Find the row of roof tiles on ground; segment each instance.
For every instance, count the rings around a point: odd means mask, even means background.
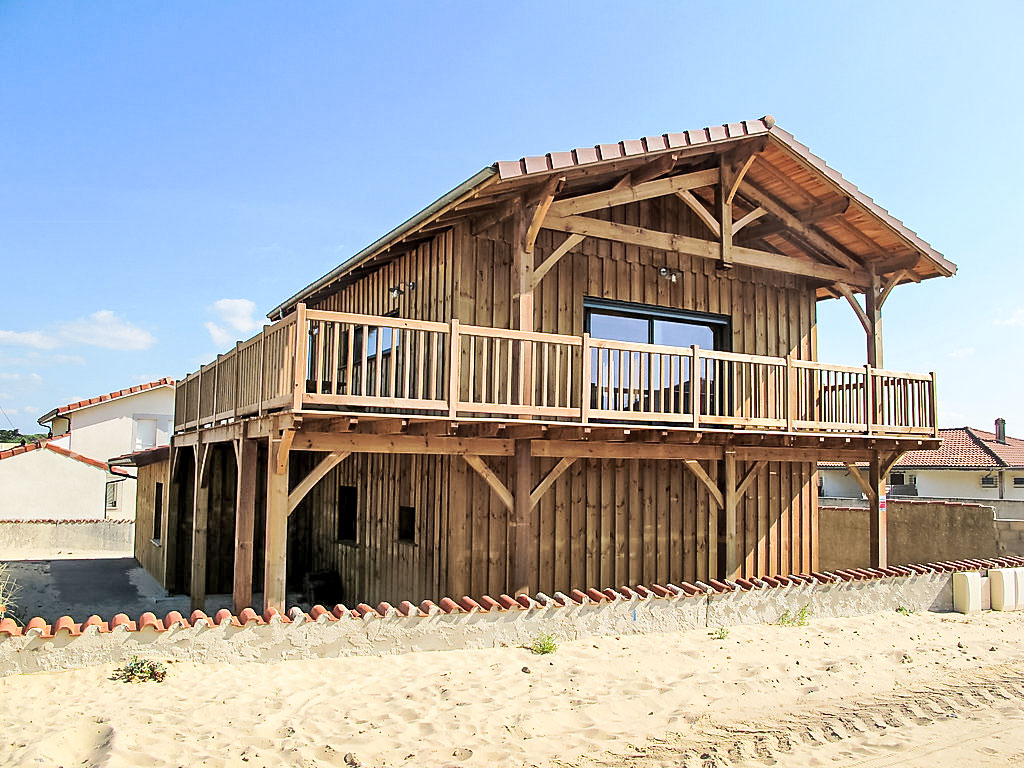
[[[80,624],[68,616],[62,616],[52,625],[35,616],[22,628],[11,618],[0,619],[0,638],[7,636],[36,635],[44,638],[53,637],[63,632],[75,636],[88,632],[140,631],[149,628],[161,632],[174,628],[264,625],[278,622],[287,624],[308,622],[327,623],[341,620],[404,617],[427,617],[440,614],[466,614],[581,606],[627,600],[673,599],[795,586],[872,580],[884,578],[967,571],[1006,567],[1024,567],[1024,556],[987,559],[972,559],[880,568],[863,568],[730,580],[660,585],[580,590],[573,590],[568,594],[556,592],[552,597],[540,592],[534,597],[501,595],[496,599],[486,595],[477,601],[467,596],[457,600],[446,597],[435,603],[427,599],[417,606],[406,600],[395,607],[385,601],[374,607],[362,603],[351,609],[339,604],[330,610],[317,604],[307,613],[295,606],[282,615],[272,608],[260,615],[250,608],[244,609],[237,616],[223,608],[212,617],[196,609],[187,619],[178,611],[170,611],[162,621],[152,612],[143,613],[136,623],[122,612],[107,622],[95,614]]]

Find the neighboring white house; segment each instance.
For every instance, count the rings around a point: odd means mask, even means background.
[[[134,519],[136,491],[134,477],[124,469],[108,467],[110,457],[169,443],[174,403],[174,380],[165,378],[56,408],[40,418],[38,423],[51,429],[50,439],[0,452],[0,519],[13,520],[41,519],[58,520]]]
[[[894,465],[887,479],[889,496],[914,496],[934,498],[979,500],[1024,500],[1024,440],[1005,436],[1005,420],[997,419],[995,433],[969,427],[941,429],[942,446],[937,450],[908,452]],[[824,497],[861,498],[861,490],[845,466],[834,463],[819,463],[819,494]]]

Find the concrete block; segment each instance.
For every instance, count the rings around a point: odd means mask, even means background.
[[[965,614],[975,613],[982,610],[982,578],[980,572],[961,572],[953,574],[953,605],[955,611]]]
[[[1012,611],[1017,609],[1016,575],[1013,569],[998,568],[988,570],[991,606],[994,611]]]

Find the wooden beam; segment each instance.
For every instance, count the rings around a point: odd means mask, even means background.
[[[718,221],[710,211],[709,212],[702,202],[688,190],[684,190],[676,193],[677,197],[684,202],[717,237],[721,237],[721,227]]]
[[[720,228],[719,239],[719,260],[718,267],[723,268],[732,268],[733,264],[732,250],[733,244],[732,205],[732,196],[737,182],[736,178],[735,169],[731,163],[728,154],[723,154],[719,159],[719,183],[715,190],[715,206]]]
[[[870,462],[870,484],[874,491],[870,504],[869,526],[870,566],[874,568],[887,568],[887,506],[885,477],[880,456],[877,452]]]
[[[767,211],[761,207],[756,207],[748,213],[735,222],[733,228],[733,235],[737,234],[740,230],[744,229],[747,225],[767,214]]]
[[[756,477],[759,472],[768,464],[763,460],[755,463],[748,470],[738,485],[736,491],[738,498],[742,498],[750,484]]]
[[[574,457],[563,457],[556,465],[540,482],[537,486],[530,494],[530,501],[531,509],[537,506],[539,502],[544,495],[564,472],[570,468],[578,459]]]
[[[818,448],[786,447],[748,447],[736,446],[737,460],[746,461],[762,461],[801,462],[814,463],[825,460],[858,461],[867,461],[870,457],[871,452],[866,449],[825,446]]]
[[[282,450],[282,442],[270,438],[268,454],[271,459],[268,463],[265,522],[264,585],[264,596],[263,607],[264,611],[272,608],[283,615],[285,610],[286,594],[286,577],[288,510],[288,463],[286,459],[283,464],[283,472],[279,472],[274,457],[287,456],[288,452]]]
[[[757,152],[751,152],[741,161],[733,164],[730,173],[729,183],[725,195],[725,204],[731,207],[740,184],[743,180],[748,170],[755,158]]]
[[[463,457],[467,464],[475,470],[488,484],[502,503],[507,509],[512,510],[514,505],[513,495],[507,487],[490,467],[481,457],[473,454],[464,454]]]
[[[368,434],[393,434],[405,432],[409,424],[408,418],[385,418],[361,423],[358,429],[359,433]]]
[[[876,491],[872,487],[868,480],[865,480],[856,464],[852,463],[845,463],[846,467],[855,481],[864,493],[869,502],[875,501]]]
[[[839,282],[834,286],[848,302],[853,309],[866,333],[871,333],[871,324],[867,314],[860,304],[850,287],[844,283]]]
[[[865,313],[869,322],[866,328],[867,342],[867,363],[875,368],[884,368],[881,306],[879,302],[880,292],[879,280],[878,275],[871,273],[871,283],[865,293],[866,300]]]
[[[819,251],[826,257],[851,270],[861,270],[862,266],[852,255],[847,253],[834,243],[799,220],[796,215],[775,198],[749,181],[742,185],[743,196],[752,201],[782,222],[786,228],[808,242],[813,248]]]
[[[811,206],[798,211],[793,214],[802,224],[809,225],[843,213],[848,209],[850,202],[849,197],[842,197]],[[786,225],[777,219],[770,222],[765,222],[750,230],[746,235],[751,239],[758,239],[775,234],[785,229]],[[738,230],[738,226],[734,231]]]
[[[330,472],[333,468],[350,455],[350,452],[331,452],[318,463],[295,487],[288,495],[288,515],[292,514],[299,504],[318,482]]]
[[[509,590],[512,595],[529,594],[533,593],[537,585],[534,553],[535,539],[531,524],[532,516],[531,494],[533,471],[533,460],[530,440],[520,440],[515,442],[515,455],[512,462],[513,474],[514,499],[510,517],[508,534],[510,543],[509,566]]]
[[[705,445],[693,445],[681,443],[648,443],[584,441],[534,440],[532,444],[532,455],[536,457],[548,457],[557,458],[566,457],[604,459],[643,459],[666,460],[719,460],[723,454],[721,446]]]
[[[717,260],[720,256],[720,244],[707,240],[580,216],[570,216],[562,218],[548,216],[544,224],[545,228],[588,236],[671,252]],[[870,275],[864,270],[853,271],[843,268],[795,258],[775,253],[742,247],[734,245],[731,251],[734,263],[759,268],[799,275],[824,281],[829,283],[842,281],[859,287],[870,284]]]
[[[192,539],[190,590],[190,604],[192,610],[205,610],[206,594],[207,553],[209,494],[209,486],[205,479],[205,469],[208,457],[212,449],[211,445],[199,445],[194,448],[196,452],[193,503]]]
[[[233,564],[233,608],[236,615],[247,607],[252,607],[252,583],[254,544],[255,508],[257,461],[257,445],[254,441],[242,439],[237,441],[235,530]]]
[[[633,183],[627,187],[582,195],[553,202],[547,211],[549,216],[562,217],[622,205],[647,199],[669,195],[680,191],[698,188],[715,184],[718,180],[718,169],[712,169],[682,174],[637,184]]]
[[[552,176],[544,185],[540,191],[537,201],[529,208],[529,216],[530,220],[526,232],[524,243],[524,248],[527,254],[532,254],[534,249],[537,237],[540,231],[541,225],[555,197],[565,182],[565,177]]]
[[[284,431],[280,440],[277,444],[276,452],[273,455],[271,463],[277,474],[283,474],[287,472],[290,451],[296,435],[296,431],[292,429]]]
[[[678,153],[672,153],[660,157],[630,172],[629,176],[632,184],[639,184],[654,180],[672,171],[679,157]]]
[[[710,477],[698,460],[685,460],[685,464],[703,486],[720,509],[724,504],[724,499],[721,491],[715,483]]]
[[[534,269],[531,281],[531,289],[536,287],[540,281],[558,262],[562,257],[585,239],[585,235],[570,234],[541,264]]]
[[[731,450],[726,450],[724,454],[724,490],[722,505],[725,518],[726,537],[725,578],[733,580],[740,576],[741,548],[739,533],[740,527],[737,517],[739,496],[737,492],[736,471],[736,453]]]
[[[877,302],[877,306],[881,308],[891,291],[898,283],[908,275],[908,270],[902,269],[892,275],[885,283],[880,292]]]
[[[466,438],[424,435],[378,435],[301,433],[295,440],[293,448],[298,450],[379,453],[437,455],[452,455],[475,454],[483,456],[511,456],[514,452],[513,440],[497,438]]]

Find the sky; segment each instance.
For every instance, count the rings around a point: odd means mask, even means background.
[[[883,310],[886,368],[937,373],[940,425],[990,428],[995,417],[1006,417],[1008,433],[1024,436],[1024,361],[1017,346],[1024,328],[1024,271],[1016,225],[1024,205],[1017,134],[1024,128],[1019,30],[1024,26],[1024,5],[1014,2],[709,3],[422,2],[326,3],[0,2],[0,427],[38,432],[37,417],[58,405],[164,376],[181,377],[256,330],[266,312],[482,168],[496,161],[769,115],[960,267],[957,276],[894,289]],[[819,357],[823,362],[864,364],[864,333],[845,301],[819,302]]]

